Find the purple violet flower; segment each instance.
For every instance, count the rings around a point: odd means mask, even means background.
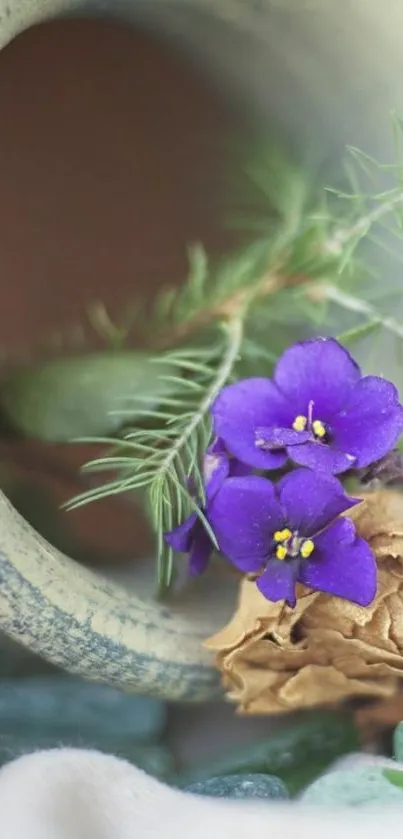
[[[264,596],[271,601],[285,600],[292,608],[296,603],[295,585],[298,581],[313,589],[329,593],[366,607],[376,595],[377,575],[376,561],[368,543],[357,535],[352,521],[346,518],[337,518],[339,514],[355,505],[359,500],[348,497],[337,479],[324,473],[318,474],[306,468],[299,468],[284,477],[275,485],[264,477],[253,476],[228,478],[209,505],[209,519],[222,553],[242,572],[257,574],[257,586]]]
[[[342,473],[349,469],[366,467],[383,456],[394,447],[403,429],[403,408],[399,403],[397,390],[391,382],[376,376],[362,376],[360,369],[347,351],[336,340],[329,338],[318,338],[297,343],[286,350],[276,364],[273,380],[262,378],[249,378],[225,387],[214,402],[212,409],[215,433],[223,440],[229,451],[243,462],[260,469],[275,469],[283,466],[288,458],[301,465],[335,474]]]
[[[189,574],[193,576],[199,575],[206,569],[213,549],[213,544],[201,518],[194,512],[180,525],[164,535],[165,540],[176,552],[189,554]],[[209,505],[228,476],[244,476],[250,474],[252,470],[229,455],[222,441],[217,437],[208,448],[203,458],[203,477],[206,501],[203,511],[205,518],[209,520]]]

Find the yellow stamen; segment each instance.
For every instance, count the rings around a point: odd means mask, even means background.
[[[287,554],[287,550],[283,545],[279,545],[276,550],[276,556],[279,560],[283,560],[286,558]]]
[[[313,541],[309,539],[305,540],[301,546],[300,551],[301,556],[305,559],[309,557],[312,553],[314,551],[315,545]]]
[[[280,531],[275,531],[273,539],[277,542],[282,542],[286,541],[291,538],[292,534],[290,530],[287,528],[284,529]]]
[[[312,424],[312,428],[314,433],[316,437],[323,438],[326,434],[326,429],[322,421],[318,420],[314,420]]]
[[[307,417],[303,415],[297,415],[292,425],[293,429],[297,431],[304,431],[307,425],[308,421]]]

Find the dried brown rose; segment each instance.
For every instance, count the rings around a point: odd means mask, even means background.
[[[271,603],[262,596],[253,581],[246,578],[241,582],[238,607],[230,623],[205,643],[207,647],[214,651],[228,697],[237,704],[241,713],[277,713],[318,706],[330,706],[345,700],[360,697],[386,699],[394,695],[403,684],[403,542],[403,494],[386,490],[365,495],[361,503],[346,514],[354,521],[359,534],[369,541],[378,561],[378,586],[376,598],[371,605],[364,608],[344,600],[299,586],[296,609],[291,609],[282,602]]]

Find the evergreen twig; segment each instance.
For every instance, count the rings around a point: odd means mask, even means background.
[[[305,330],[327,331],[327,304],[331,303],[357,317],[358,321],[344,331],[337,326],[330,331],[348,344],[377,328],[387,330],[400,341],[403,337],[403,325],[394,317],[386,317],[365,299],[366,280],[371,272],[363,270],[357,255],[360,242],[369,236],[373,240],[386,229],[399,239],[403,237],[403,210],[402,171],[386,170],[396,178],[399,186],[373,194],[361,192],[357,171],[352,169],[352,193],[337,193],[336,216],[332,215],[334,203],[314,207],[308,189],[294,169],[280,168],[277,157],[274,167],[260,176],[256,167],[251,169],[254,188],[259,187],[267,208],[267,217],[261,226],[263,233],[260,239],[212,273],[204,250],[198,246],[190,251],[190,270],[187,282],[178,289],[169,289],[158,297],[148,329],[153,335],[153,346],[159,350],[157,363],[167,364],[166,382],[171,388],[153,412],[145,408],[143,420],[134,428],[127,427],[119,437],[91,442],[108,444],[113,448],[106,455],[86,465],[86,471],[115,471],[116,479],[74,498],[70,506],[77,506],[113,494],[134,490],[147,492],[148,504],[158,542],[158,575],[160,590],[169,585],[173,574],[173,552],[165,545],[163,534],[196,508],[187,485],[190,477],[201,500],[203,496],[201,458],[210,438],[209,408],[222,387],[239,375],[239,362],[249,359],[253,369],[261,362],[267,369],[275,360],[282,348],[277,334],[282,323],[289,344],[290,316],[300,314]],[[377,167],[368,157],[352,149],[354,161],[373,186]],[[114,340],[121,340],[123,332],[108,321],[107,328]],[[257,330],[259,319],[265,325],[262,334]],[[279,313],[284,305],[286,317],[282,322]],[[348,285],[352,278],[356,285],[354,293]],[[357,291],[357,278],[361,272],[361,283]]]

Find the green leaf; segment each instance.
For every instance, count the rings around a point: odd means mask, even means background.
[[[190,477],[196,489],[195,496],[203,502],[204,486],[202,471],[203,456],[211,436],[210,406],[222,388],[232,377],[243,341],[243,321],[237,314],[219,329],[219,341],[207,347],[180,348],[161,354],[149,367],[162,368],[164,374],[157,379],[172,389],[169,396],[160,395],[158,407],[153,410],[147,405],[137,411],[139,423],[121,431],[118,439],[110,439],[111,452],[87,464],[84,469],[115,472],[113,480],[97,486],[77,496],[66,505],[71,509],[113,495],[147,489],[150,511],[157,542],[157,570],[158,592],[162,596],[172,582],[174,573],[173,549],[167,544],[164,535],[182,522],[190,512],[195,511],[195,501],[189,492],[188,481]],[[214,543],[211,528],[196,504],[196,510]]]
[[[384,770],[384,777],[392,784],[399,789],[403,789],[403,766],[401,770],[388,769]]]
[[[361,324],[360,324],[344,332],[337,336],[337,340],[346,347],[350,346],[361,339],[372,333],[380,328],[381,323],[380,319],[374,319]]]
[[[403,763],[403,722],[400,722],[396,727],[394,732],[393,739],[393,750],[396,761]]]
[[[71,358],[50,361],[16,370],[9,375],[0,388],[0,408],[14,428],[26,436],[50,442],[66,442],[78,437],[107,435],[115,433],[125,424],[136,419],[146,410],[157,406],[160,398],[170,390],[170,385],[162,376],[168,374],[167,364],[160,366],[147,353],[127,351],[94,354]]]
[[[286,728],[274,733],[266,740],[251,743],[190,771],[177,779],[178,785],[183,787],[212,777],[251,773],[260,773],[278,776],[286,785],[290,793],[294,795],[325,770],[337,758],[359,748],[358,737],[351,717],[345,714],[315,712],[306,714],[302,721],[288,724]]]

